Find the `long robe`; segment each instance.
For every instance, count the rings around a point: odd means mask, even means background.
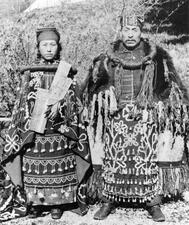
[[[181,113],[184,107],[184,98],[179,98],[175,101],[174,97],[178,95],[183,91],[183,96],[188,97],[185,89],[175,71],[169,56],[163,49],[157,48],[153,58],[147,64],[143,63],[145,57],[149,57],[150,53],[150,44],[142,39],[140,43],[134,50],[127,50],[122,41],[116,43],[105,53],[95,58],[89,74],[87,91],[85,100],[89,111],[88,119],[89,123],[88,130],[90,141],[93,164],[102,164],[102,174],[104,182],[100,189],[104,197],[116,201],[134,201],[139,200],[143,202],[154,200],[158,194],[176,193],[177,191],[182,192],[186,185],[187,173],[187,165],[182,163],[184,153],[183,142],[185,134],[184,130],[188,121],[187,117]],[[175,155],[175,159],[169,158],[167,153],[173,150],[171,145],[166,148],[158,148],[160,141],[160,135],[169,128],[175,138],[179,136],[180,143],[179,154]],[[159,166],[160,156],[163,151],[165,155],[164,161],[168,161],[165,169]],[[175,126],[178,127],[178,120],[182,124],[181,129],[175,132]],[[173,160],[180,162],[174,167],[170,169]],[[174,188],[168,190],[167,185],[169,182]],[[98,180],[94,173],[92,179]],[[165,179],[166,173],[170,180]]]
[[[82,106],[76,86],[72,84],[64,98],[59,101],[56,116],[47,120],[47,122],[44,134],[40,134],[30,130],[30,125],[31,117],[35,104],[36,95],[38,88],[49,89],[53,80],[57,65],[37,65],[34,67],[28,68],[23,75],[23,80],[20,93],[14,107],[13,118],[6,137],[6,142],[3,153],[3,164],[11,164],[11,160],[16,156],[21,156],[23,176],[22,177],[27,196],[27,202],[36,205],[55,205],[76,202],[80,204],[85,204],[85,191],[83,190],[85,185],[81,185],[84,179],[86,173],[90,165],[90,155],[86,130],[81,121],[80,115],[82,110]]]

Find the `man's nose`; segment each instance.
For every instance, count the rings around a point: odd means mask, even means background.
[[[131,32],[129,32],[128,35],[129,38],[132,38],[133,37],[133,33]]]

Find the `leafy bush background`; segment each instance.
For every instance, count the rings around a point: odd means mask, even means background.
[[[78,72],[77,77],[80,83],[84,79],[87,74],[89,66],[96,55],[106,50],[109,44],[114,38],[118,17],[121,13],[122,7],[122,0],[102,0],[92,1],[88,0],[87,3],[81,4],[63,4],[59,9],[50,9],[36,10],[26,14],[22,13],[16,21],[3,20],[0,26],[0,82],[0,116],[10,117],[13,107],[20,81],[19,67],[30,64],[35,60],[36,54],[36,45],[35,32],[37,28],[45,26],[56,26],[61,35],[61,42],[63,47],[62,56],[65,60],[74,65],[78,68]],[[148,23],[145,35],[146,36],[169,50],[173,57],[180,75],[181,75],[182,79],[187,80],[188,69],[187,58],[189,49],[186,42],[183,46],[177,44],[167,44],[167,42],[179,37],[174,36],[170,36],[165,33],[159,35],[150,33],[150,26]],[[182,63],[180,67],[180,62]]]

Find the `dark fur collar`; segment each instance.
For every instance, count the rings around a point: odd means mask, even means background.
[[[184,95],[184,97],[189,99],[187,96],[187,90],[181,81],[180,77],[177,73],[172,61],[172,59],[166,50],[158,46],[151,44],[148,39],[142,39],[139,48],[143,47],[146,59],[149,57],[155,62],[156,68],[153,85],[154,95],[161,99],[168,98],[171,81],[176,82],[182,91]],[[101,54],[93,60],[93,66],[90,68],[88,82],[88,92],[91,97],[94,93],[98,93],[101,90],[105,89],[112,84],[113,77],[110,76],[114,75],[109,71],[107,66],[110,62],[114,62],[119,64],[120,62],[126,67],[123,69],[131,69],[131,65],[126,65],[127,62],[123,62],[118,59],[115,56],[116,51],[119,51],[120,47],[121,47],[122,41],[119,40],[111,44],[108,50],[105,54]],[[165,64],[168,70],[168,74],[165,73]],[[141,65],[136,65],[140,66],[141,69]]]

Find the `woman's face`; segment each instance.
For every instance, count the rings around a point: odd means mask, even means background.
[[[58,45],[56,41],[54,40],[42,40],[41,42],[40,40],[39,46],[39,50],[42,57],[43,58],[48,61],[49,61],[53,60],[56,56],[58,51]]]

